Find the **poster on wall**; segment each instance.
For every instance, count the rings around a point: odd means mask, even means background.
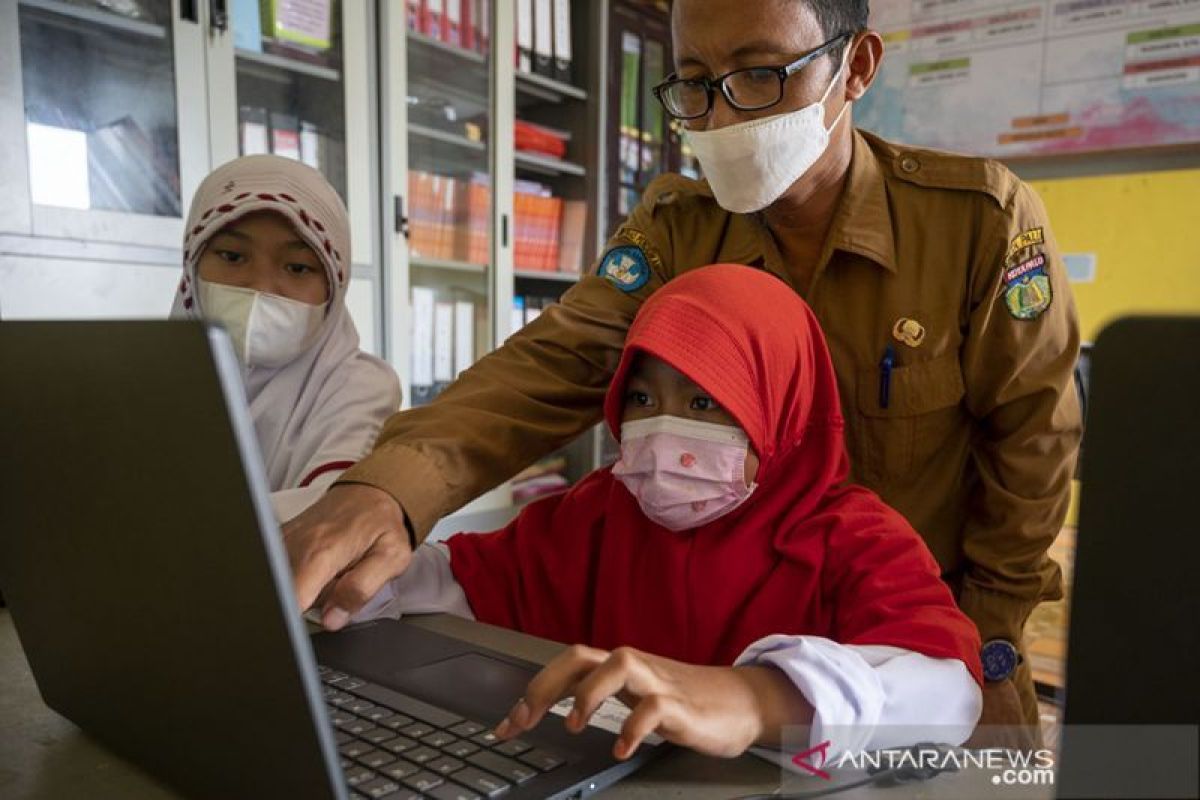
[[[872,0],[871,26],[884,36],[886,47],[880,76],[855,111],[855,124],[898,142],[1003,158],[1080,153],[1200,143],[1200,0]]]

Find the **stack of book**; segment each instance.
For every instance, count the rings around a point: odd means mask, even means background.
[[[412,255],[417,258],[457,261],[483,265],[489,263],[491,196],[490,182],[487,175],[478,172],[466,180],[412,169],[409,174],[409,244]],[[579,273],[582,267],[586,220],[586,206],[583,201],[567,201],[554,196],[550,188],[537,182],[518,180],[515,184],[514,207],[514,266],[520,270]]]

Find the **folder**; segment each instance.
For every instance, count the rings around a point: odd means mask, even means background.
[[[445,23],[445,4],[448,0],[424,0],[424,8],[422,32],[431,38],[438,39],[443,39],[443,27]]]
[[[423,5],[423,0],[407,0],[407,29],[421,33],[422,29]]]
[[[517,14],[517,60],[516,65],[519,72],[532,73],[534,41],[534,0],[517,0],[516,4]]]
[[[443,40],[449,44],[456,46],[462,46],[462,0],[445,0],[445,13],[443,29]]]
[[[553,36],[553,20],[552,16],[553,0],[535,0],[534,7],[534,31],[533,48],[534,52],[533,71],[538,74],[552,78],[554,71]]]
[[[233,0],[232,9],[232,25],[234,36],[234,45],[236,49],[254,52],[263,52],[262,39],[261,12],[259,0]]]
[[[476,15],[477,0],[451,0],[461,4],[461,24],[462,28],[461,39],[461,44],[464,49],[473,51],[477,49],[478,34]]]
[[[427,287],[412,287],[412,336],[411,341],[412,363],[412,404],[416,406],[428,403],[434,397],[434,339],[435,289]]]
[[[272,152],[276,155],[296,160],[300,159],[300,144],[297,118],[288,115],[272,112],[270,116],[271,122],[271,136]]]
[[[531,297],[527,296],[525,299],[525,305],[524,324],[527,325],[531,323],[539,317],[543,310],[543,304],[547,302],[545,299],[538,297]]]
[[[489,49],[490,35],[490,0],[475,0],[475,6],[474,6],[476,25],[478,32],[476,43],[476,48],[480,53],[487,54]]]
[[[510,335],[514,334],[524,326],[525,308],[525,298],[516,294],[513,299],[513,304],[510,325]]]
[[[468,300],[461,299],[454,302],[454,377],[456,378],[472,365],[475,360],[475,326],[476,304]]]
[[[305,164],[317,170],[321,170],[321,155],[320,136],[317,126],[311,122],[301,121],[300,126],[299,140],[300,160]]]
[[[270,154],[270,145],[268,127],[268,115],[266,110],[260,107],[242,106],[239,111],[240,123],[240,151],[242,155]]]
[[[434,344],[433,375],[433,392],[435,396],[445,389],[454,380],[454,323],[455,307],[453,302],[440,300],[435,303],[433,328]]]
[[[572,51],[571,36],[572,32],[571,21],[571,0],[553,0],[554,6],[554,14],[553,25],[554,29],[553,42],[554,68],[553,77],[558,80],[568,83],[572,82]]]

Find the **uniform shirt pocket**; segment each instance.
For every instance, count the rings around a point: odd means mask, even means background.
[[[939,450],[962,424],[963,411],[960,404],[966,392],[958,354],[952,352],[926,361],[894,366],[890,373],[887,406],[883,406],[881,393],[882,371],[878,366],[859,370],[857,377],[853,446],[854,467],[863,482],[873,487],[919,474],[925,461],[936,456]]]

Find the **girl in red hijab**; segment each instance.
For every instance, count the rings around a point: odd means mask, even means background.
[[[834,370],[819,326],[805,302],[765,272],[737,265],[714,265],[679,276],[647,300],[635,320],[605,402],[605,420],[622,445],[619,462],[588,476],[568,492],[532,504],[500,532],[456,535],[445,544],[420,547],[409,570],[372,602],[370,615],[443,609],[575,646],[546,667],[496,732],[506,738],[533,727],[562,697],[575,697],[566,725],[579,730],[607,698],[617,696],[631,708],[614,750],[625,758],[651,733],[711,754],[735,755],[754,745],[779,745],[783,725],[810,726],[810,746],[834,738],[833,751],[900,746],[931,739],[957,745],[969,736],[980,711],[979,639],[975,627],[957,608],[925,544],[902,517],[865,488],[851,485]]]

